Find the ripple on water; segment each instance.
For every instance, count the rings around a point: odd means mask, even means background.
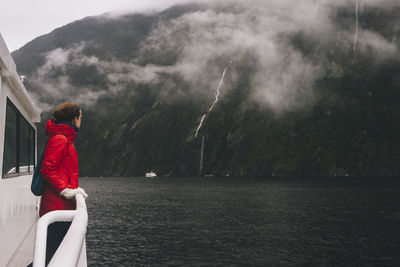
[[[136,265],[165,266],[217,266],[236,265],[291,266],[295,265],[332,266],[400,266],[400,230],[399,183],[394,181],[387,183],[364,183],[360,181],[348,181],[310,182],[244,179],[164,178],[150,180],[142,178],[81,178],[81,184],[89,194],[87,201],[89,216],[87,239],[88,266],[132,266]]]

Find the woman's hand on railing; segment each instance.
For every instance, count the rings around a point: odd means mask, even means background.
[[[76,195],[80,193],[86,199],[88,196],[84,189],[79,187],[75,189],[66,188],[62,191],[60,192],[60,196],[62,196],[67,199],[71,199],[75,198]]]
[[[89,196],[88,195],[83,188],[79,187],[77,189],[79,194],[80,192],[85,199]]]

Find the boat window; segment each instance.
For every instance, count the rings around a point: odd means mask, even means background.
[[[34,171],[35,161],[35,153],[36,153],[35,149],[36,135],[35,131],[31,126],[29,129],[29,148],[30,146],[29,155],[29,172],[30,172]]]
[[[33,172],[35,161],[35,131],[33,128],[22,115],[11,101],[7,98],[6,116],[5,135],[3,161],[3,172],[2,177],[5,178],[13,177]]]
[[[14,109],[9,105],[7,103],[6,114],[5,135],[3,159],[3,177],[7,174],[12,174],[16,173],[17,146],[17,120],[18,116]]]

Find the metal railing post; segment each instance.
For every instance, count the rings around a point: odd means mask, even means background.
[[[77,266],[84,242],[88,220],[88,217],[86,205],[84,198],[81,194],[77,194],[76,197],[77,206],[76,210],[62,210],[50,212],[41,217],[37,223],[35,243],[35,248],[33,266],[36,267],[45,267],[46,252],[47,232],[48,225],[54,222],[65,221],[73,221],[68,231],[59,247],[50,262],[48,266],[67,267]]]

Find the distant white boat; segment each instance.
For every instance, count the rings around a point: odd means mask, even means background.
[[[146,179],[147,178],[156,178],[157,176],[157,174],[152,171],[145,174]]]

